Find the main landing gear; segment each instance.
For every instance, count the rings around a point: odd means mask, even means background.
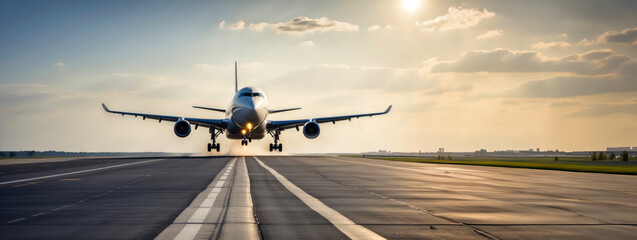
[[[216,149],[217,152],[221,151],[220,150],[220,144],[218,143],[216,143],[216,137],[217,139],[218,135],[222,133],[222,131],[216,131],[216,129],[212,127],[210,129],[212,143],[208,143],[207,148],[210,153],[212,149]]]
[[[208,152],[211,152],[212,149],[216,149],[217,152],[221,151],[220,150],[220,144],[218,143],[215,144],[214,142],[212,143],[208,143]]]
[[[268,132],[274,139],[274,143],[269,144],[269,148],[270,152],[271,152],[278,149],[280,153],[281,152],[282,152],[283,147],[282,144],[278,143],[279,140],[280,130],[276,129],[278,130],[274,130],[274,132],[270,131]]]

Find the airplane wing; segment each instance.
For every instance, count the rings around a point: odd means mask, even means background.
[[[215,108],[205,107],[197,106],[193,106],[191,107],[201,109],[208,110],[222,112],[224,112],[225,114],[226,110],[225,109]]]
[[[275,113],[277,113],[296,110],[302,109],[299,107],[295,108],[282,109],[278,109],[268,110],[268,111],[270,114]]]
[[[226,119],[212,119],[190,118],[184,118],[177,116],[159,115],[129,112],[113,111],[108,108],[103,103],[102,106],[106,112],[117,114],[125,115],[140,116],[145,120],[146,118],[159,120],[159,122],[164,121],[174,122],[178,121],[182,119],[188,121],[191,125],[195,125],[197,127],[202,126],[200,127],[216,128],[221,129],[225,128],[227,122]]]
[[[335,123],[336,121],[349,120],[353,118],[368,117],[385,114],[389,113],[393,105],[391,105],[383,112],[369,113],[365,114],[347,115],[330,117],[326,117],[309,119],[286,120],[278,121],[269,121],[267,125],[267,130],[282,130],[292,128],[297,128],[303,125],[309,121],[314,121],[318,123],[322,123],[329,122]]]

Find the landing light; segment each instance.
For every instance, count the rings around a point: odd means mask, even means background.
[[[252,124],[251,123],[247,123],[247,127],[249,131],[250,130],[252,129]]]
[[[244,136],[246,134],[246,130],[244,129],[241,131]]]

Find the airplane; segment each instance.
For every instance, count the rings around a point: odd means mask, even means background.
[[[146,118],[158,120],[160,122],[165,121],[174,122],[174,132],[178,137],[185,138],[191,133],[191,125],[194,125],[195,130],[201,127],[209,128],[212,143],[207,144],[208,153],[213,150],[220,151],[220,144],[216,142],[217,137],[223,132],[228,139],[241,140],[242,145],[246,145],[254,139],[263,139],[267,133],[274,139],[274,143],[270,143],[269,148],[270,152],[277,150],[283,152],[283,144],[279,143],[279,137],[282,131],[293,128],[297,130],[302,126],[304,136],[309,139],[316,139],[320,133],[319,124],[330,122],[334,124],[338,121],[349,120],[356,118],[386,114],[392,109],[391,105],[383,112],[328,117],[288,120],[269,120],[269,114],[297,110],[302,108],[270,109],[268,105],[268,99],[262,90],[254,87],[245,87],[238,90],[237,67],[237,62],[235,62],[235,94],[228,109],[194,106],[194,108],[220,112],[225,112],[225,118],[218,119],[188,118],[176,116],[159,115],[117,111],[112,111],[102,102],[103,109],[109,113],[125,115],[140,116],[145,120]]]

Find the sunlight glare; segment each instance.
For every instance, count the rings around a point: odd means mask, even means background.
[[[421,1],[419,0],[402,0],[402,4],[404,9],[408,11],[415,11],[420,5]]]

